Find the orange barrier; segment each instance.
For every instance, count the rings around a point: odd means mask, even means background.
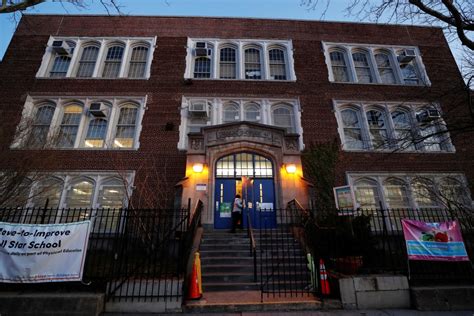
[[[201,277],[199,252],[195,252],[194,260],[192,272],[190,276],[189,283],[188,294],[187,299],[200,299],[202,296]]]
[[[324,295],[330,295],[330,288],[328,280],[328,277],[324,263],[324,262],[321,258],[320,261],[320,266],[319,264],[320,273],[321,293]]]

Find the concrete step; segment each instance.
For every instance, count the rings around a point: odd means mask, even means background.
[[[234,283],[231,284],[227,283],[210,283],[212,282],[207,283],[203,282],[203,291],[206,292],[214,291],[212,292],[227,291],[233,291],[258,290],[260,289],[260,285],[261,284],[252,282]]]
[[[209,264],[212,265],[227,265],[232,264],[246,266],[253,266],[253,257],[229,257],[221,256],[219,257],[202,257],[201,260],[201,266],[205,266]]]
[[[217,272],[226,273],[253,273],[254,268],[253,265],[244,266],[236,264],[220,264],[216,265],[210,264],[206,264],[208,265],[201,265],[202,267],[202,274],[209,273]]]
[[[250,282],[254,282],[254,276],[253,271],[249,272],[229,272],[225,273],[217,272],[202,273],[203,283],[224,283],[229,284]],[[305,271],[296,272],[292,271],[286,271],[286,273],[282,271],[278,271],[280,272],[272,275],[264,273],[263,276],[264,280],[269,278],[272,282],[283,283],[281,284],[292,283],[304,283],[305,285],[310,283],[310,278],[309,274]],[[257,274],[257,278],[259,279],[259,274]],[[258,283],[261,280],[257,279]]]
[[[233,272],[231,273],[203,273],[202,276],[203,284],[212,283],[221,283],[229,285],[229,283],[233,284],[240,283],[249,283],[254,282],[254,277],[253,273],[239,273]]]
[[[212,250],[201,250],[200,253],[201,258],[205,258],[220,257],[224,256],[225,257],[247,257],[251,256],[251,255],[248,249],[246,250],[239,250],[229,249],[231,250],[225,249],[214,249]]]
[[[249,243],[241,244],[230,244],[226,246],[222,244],[201,243],[200,247],[200,251],[204,251],[209,250],[209,251],[216,250],[220,250],[224,248],[225,249],[239,251],[245,251],[249,252],[250,251],[250,247]]]

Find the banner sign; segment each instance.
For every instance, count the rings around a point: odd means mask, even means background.
[[[351,186],[341,186],[339,187],[334,187],[333,190],[335,199],[336,207],[339,211],[339,215],[348,215],[352,214],[353,210],[356,209],[355,204],[355,200],[353,192]],[[346,210],[345,212],[343,211]]]
[[[469,260],[462,237],[459,225],[457,221],[451,221],[436,223],[428,223],[412,220],[402,219],[403,231],[406,243],[408,256],[409,260],[451,261],[469,261]]]
[[[11,283],[30,283],[72,281],[81,281],[82,277],[89,236],[91,221],[63,224],[17,224],[0,222],[0,282]]]

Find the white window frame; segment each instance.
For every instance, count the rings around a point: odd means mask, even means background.
[[[438,103],[415,103],[393,102],[380,102],[372,101],[368,102],[362,101],[333,100],[333,108],[338,126],[338,130],[343,150],[353,152],[364,152],[371,151],[375,152],[420,153],[454,153],[455,149],[448,131],[442,134],[446,140],[441,151],[434,151],[426,149],[423,141],[413,145],[413,148],[400,148],[396,138],[394,125],[391,114],[397,110],[405,111],[410,117],[410,123],[412,132],[418,136],[420,132],[420,127],[416,117],[417,112],[425,108],[435,108],[442,114],[441,107]],[[351,149],[347,147],[345,139],[344,128],[341,113],[347,107],[357,111],[361,120],[361,131],[364,149]],[[374,109],[383,113],[386,121],[386,127],[388,139],[386,148],[374,148],[370,136],[366,112]],[[445,121],[441,117],[435,124],[439,126],[445,126]]]
[[[251,122],[273,126],[272,110],[274,106],[283,105],[292,108],[294,124],[294,133],[299,135],[299,146],[300,150],[304,150],[303,133],[303,129],[301,123],[301,108],[299,99],[270,99],[266,98],[262,99],[252,98],[234,98],[230,97],[214,98],[210,97],[206,98],[200,97],[183,96],[181,104],[181,123],[179,129],[179,141],[176,147],[180,150],[187,150],[189,127],[189,123],[188,108],[193,101],[199,101],[206,102],[209,106],[209,126],[213,126],[223,124],[223,108],[226,103],[234,103],[239,106],[239,121],[245,121],[245,106],[250,103],[254,103],[260,107],[260,118],[259,122]]]
[[[47,147],[58,150],[137,150],[141,144],[139,140],[142,128],[142,122],[145,110],[146,110],[147,96],[141,97],[132,96],[114,97],[106,97],[102,96],[98,97],[43,97],[39,98],[32,96],[28,96],[22,113],[22,119],[17,129],[17,134],[11,146],[12,149],[28,149],[27,142],[29,133],[19,133],[35,114],[37,106],[44,104],[45,101],[55,105],[55,110],[48,134],[49,141],[56,136],[59,131],[63,115],[63,107],[72,104],[77,104],[83,106],[83,111],[74,146],[70,148],[61,148],[53,144]],[[90,104],[95,102],[102,102],[110,106],[106,120],[108,121],[105,142],[103,147],[85,147],[84,142],[91,117],[88,111]],[[122,148],[113,146],[118,121],[121,107],[126,104],[131,104],[136,105],[138,110],[135,127],[134,144],[131,148],[126,147]]]
[[[328,73],[328,80],[333,83],[354,84],[383,85],[423,86],[431,86],[424,63],[423,64],[421,52],[418,47],[414,46],[384,45],[345,43],[322,42]],[[415,62],[420,76],[418,85],[413,85],[405,84],[402,75],[397,56],[397,52],[404,49],[413,49],[416,53]],[[368,55],[368,62],[371,69],[371,73],[374,81],[370,83],[358,83],[353,60],[352,53],[357,51],[357,50],[366,52]],[[337,50],[344,51],[346,59],[348,72],[349,82],[340,82],[335,80],[330,59],[330,51]],[[396,83],[383,83],[379,75],[375,55],[378,51],[382,51],[388,54],[389,56]]]
[[[43,56],[41,65],[36,74],[36,78],[47,79],[63,79],[67,78],[90,79],[101,79],[112,80],[117,79],[140,80],[146,80],[150,78],[151,66],[156,45],[157,37],[68,37],[50,36]],[[66,76],[58,78],[50,77],[49,72],[54,62],[55,54],[52,49],[52,43],[55,41],[73,41],[77,45],[74,49]],[[102,72],[103,66],[107,53],[107,48],[117,43],[124,44],[124,51],[118,77],[114,78],[102,78]],[[133,47],[148,44],[148,54],[147,58],[145,76],[141,78],[128,78],[128,72],[132,49]],[[83,47],[90,45],[92,43],[99,45],[99,51],[92,77],[76,77],[77,72],[80,59],[82,55]]]
[[[186,67],[184,75],[184,79],[203,80],[234,80],[257,81],[288,82],[292,82],[296,81],[296,76],[294,68],[294,61],[292,40],[278,40],[256,39],[227,39],[205,38],[188,38],[186,50]],[[212,53],[209,57],[211,60],[211,78],[194,78],[194,59],[195,61],[194,51],[197,42],[205,42],[212,49]],[[251,47],[260,48],[261,66],[261,70],[262,74],[261,79],[245,79],[245,62],[244,53],[245,49]],[[220,78],[220,48],[231,47],[236,48],[236,79],[224,79]],[[283,50],[285,55],[286,80],[276,80],[271,78],[269,68],[269,49],[278,48]]]

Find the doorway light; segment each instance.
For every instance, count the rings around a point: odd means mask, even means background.
[[[193,171],[196,173],[201,173],[203,171],[204,167],[203,163],[194,163],[193,166]]]
[[[297,169],[295,164],[286,164],[285,167],[287,173],[290,174],[295,174]]]

